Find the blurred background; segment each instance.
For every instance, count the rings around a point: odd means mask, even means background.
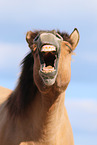
[[[51,30],[53,29],[71,33],[75,27],[79,30],[80,36],[80,41],[75,51],[76,56],[72,56],[73,61],[71,67],[72,70],[71,81],[66,92],[66,96],[65,103],[72,126],[74,135],[75,145],[97,145],[97,0],[67,0],[69,1],[61,0],[47,0],[49,1],[43,0],[19,0],[15,1],[11,0],[0,0],[0,86],[2,86],[10,89],[14,89],[16,85],[20,70],[20,63],[29,51],[28,45],[27,44],[25,38],[27,31],[32,30],[32,31],[37,30]]]

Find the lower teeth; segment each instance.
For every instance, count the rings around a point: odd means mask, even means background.
[[[51,72],[53,72],[55,70],[54,67],[50,66],[46,66],[48,67],[43,67],[43,70],[42,71],[46,73]]]

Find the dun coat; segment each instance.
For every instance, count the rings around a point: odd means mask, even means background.
[[[62,33],[54,31],[41,31],[33,32],[31,31],[27,32],[26,39],[28,44],[30,48],[30,53],[26,56],[22,62],[22,69],[21,74],[16,87],[14,91],[7,90],[3,88],[0,91],[0,104],[1,102],[0,109],[0,145],[74,145],[72,129],[70,124],[65,106],[64,107],[65,93],[66,89],[70,81],[71,75],[71,58],[73,50],[75,49],[78,43],[79,39],[79,34],[77,29],[75,28],[73,32],[69,35],[66,33]],[[1,94],[6,91],[6,94]]]

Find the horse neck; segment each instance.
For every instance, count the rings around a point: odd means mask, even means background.
[[[52,92],[51,92],[47,94],[42,94],[38,92],[35,100],[32,105],[32,109],[30,110],[33,110],[33,114],[31,111],[31,116],[34,129],[34,133],[38,134],[39,136],[39,131],[41,136],[40,138],[41,138],[45,136],[46,141],[50,139],[54,140],[55,135],[60,129],[64,121],[64,104],[65,92],[62,93],[57,96],[57,95]]]

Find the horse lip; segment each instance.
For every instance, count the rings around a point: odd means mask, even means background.
[[[55,77],[57,72],[57,70],[55,70],[52,72],[50,72],[46,73],[41,70],[39,72],[41,76],[49,79],[50,77],[50,79]]]
[[[52,86],[55,82],[57,74],[57,70],[54,71],[49,73],[45,73],[40,70],[39,73],[43,81],[46,86]]]

